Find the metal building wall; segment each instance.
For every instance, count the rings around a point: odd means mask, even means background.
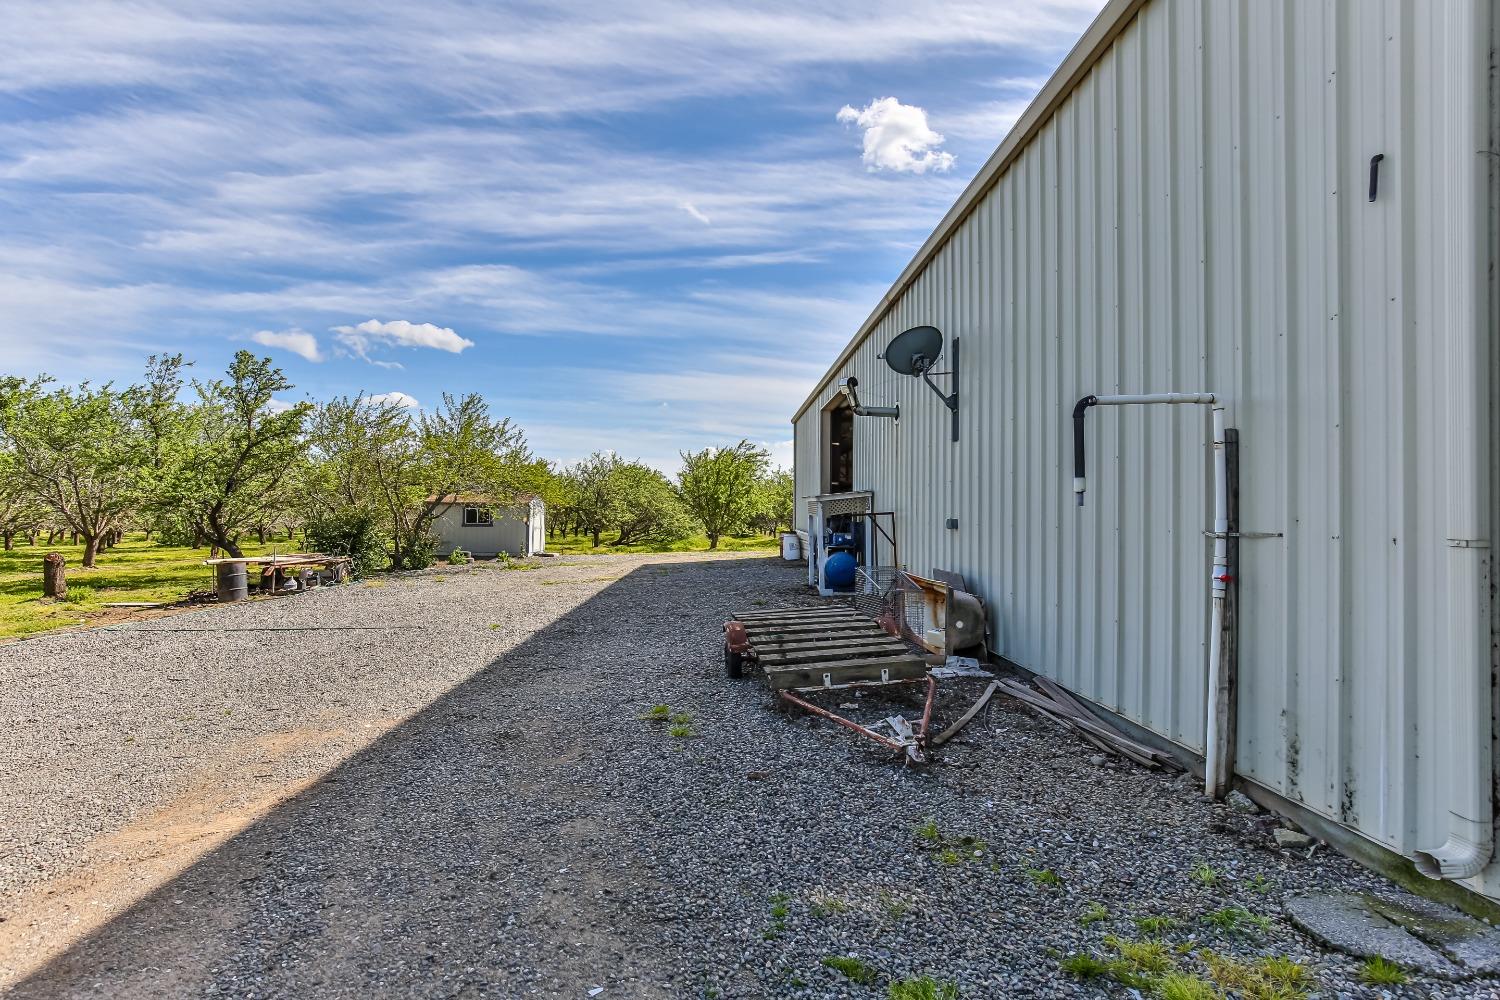
[[[1154,0],[1142,7],[794,423],[798,497],[819,492],[821,415],[839,375],[857,374],[864,403],[901,403],[902,420],[857,419],[855,483],[896,514],[903,561],[919,573],[936,566],[964,572],[993,609],[998,652],[1183,745],[1202,752],[1208,604],[1208,410],[1200,407],[1122,407],[1091,411],[1088,507],[1076,509],[1071,491],[1071,404],[1089,392],[1217,391],[1241,436],[1242,530],[1285,533],[1242,543],[1238,772],[1402,854],[1443,841],[1444,698],[1430,666],[1443,652],[1444,471],[1440,302],[1464,276],[1440,267],[1441,181],[1448,115],[1475,113],[1443,99],[1444,19],[1471,10],[1470,0],[1433,5],[1395,0]],[[962,339],[962,441],[949,444],[946,411],[923,384],[893,374],[876,355],[899,330],[928,323]],[[1369,158],[1383,151],[1378,201],[1367,201]],[[1500,878],[1478,885],[1500,895]]]

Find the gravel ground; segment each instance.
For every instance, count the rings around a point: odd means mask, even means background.
[[[480,564],[101,630],[45,637],[0,649],[0,991],[19,996],[444,997],[617,997],[628,998],[882,998],[891,979],[923,974],[958,984],[963,998],[1127,996],[1122,986],[1062,976],[1057,959],[1087,950],[1108,957],[1107,935],[1139,937],[1133,918],[1167,915],[1174,962],[1201,946],[1238,956],[1289,955],[1312,968],[1321,996],[1500,997],[1492,983],[1417,982],[1385,991],[1358,985],[1354,961],[1323,951],[1290,928],[1279,909],[1291,893],[1336,888],[1388,892],[1388,884],[1325,850],[1308,857],[1274,847],[1269,817],[1206,801],[1189,782],[1113,762],[1002,698],[924,770],[896,765],[832,725],[776,713],[760,684],[722,678],[718,625],[736,608],[810,602],[798,569],[767,558],[672,556],[553,559],[526,573]],[[1265,929],[1219,930],[1204,917],[1231,906],[1270,918]],[[875,986],[858,985],[821,961],[855,955],[877,971]],[[640,717],[658,703],[691,715],[689,736]],[[941,713],[952,719],[978,688],[950,683]],[[1091,902],[1109,915],[1085,922]]]

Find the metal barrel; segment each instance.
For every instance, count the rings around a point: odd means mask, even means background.
[[[248,598],[247,573],[245,563],[220,563],[216,568],[217,597],[219,601],[225,603],[242,601]]]

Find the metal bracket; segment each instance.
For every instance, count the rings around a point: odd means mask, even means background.
[[[1468,549],[1486,549],[1490,547],[1488,539],[1464,539],[1448,538],[1447,543],[1449,547]]]
[[[960,367],[959,362],[959,338],[955,337],[952,342],[950,370],[946,373],[953,377],[953,391],[945,394],[931,379],[929,370],[922,371],[921,376],[923,380],[942,401],[952,414],[951,440],[956,443],[959,439],[959,418],[958,414],[959,394],[958,388]]]
[[[1256,531],[1222,532],[1204,531],[1203,536],[1210,538],[1230,538],[1251,539],[1280,538],[1285,537],[1283,532]]]
[[[832,676],[830,672],[825,672],[823,675],[823,684],[825,688],[833,688],[832,680]]]

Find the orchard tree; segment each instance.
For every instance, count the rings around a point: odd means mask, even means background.
[[[108,384],[96,388],[85,382],[75,389],[51,387],[46,377],[28,382],[12,378],[0,385],[0,431],[14,462],[13,473],[27,494],[83,540],[83,568],[95,568],[99,547],[122,527],[139,502],[147,480],[140,437],[126,396]]]
[[[643,542],[668,543],[693,535],[696,525],[670,482],[664,475],[641,462],[617,462],[609,475],[606,485],[612,496],[617,511],[619,533],[614,545],[636,544]]]
[[[200,400],[192,413],[182,460],[174,479],[173,500],[210,542],[237,558],[243,554],[238,541],[245,530],[264,522],[285,503],[281,493],[307,446],[302,431],[312,404],[278,405],[273,396],[294,386],[269,360],[240,350],[222,379],[195,384]]]
[[[622,463],[618,457],[608,452],[595,452],[587,458],[567,470],[574,500],[573,513],[576,527],[591,537],[593,547],[599,548],[602,532],[618,525],[621,518],[621,510],[612,480],[615,472]]]
[[[678,478],[678,492],[688,510],[702,524],[709,539],[710,549],[717,549],[721,536],[743,528],[754,515],[756,502],[756,483],[769,461],[769,453],[745,440],[733,446],[681,453],[683,465]]]
[[[795,508],[795,487],[792,470],[774,469],[763,473],[756,482],[755,495],[756,519],[767,528],[769,533],[774,533],[784,525],[791,530]]]

